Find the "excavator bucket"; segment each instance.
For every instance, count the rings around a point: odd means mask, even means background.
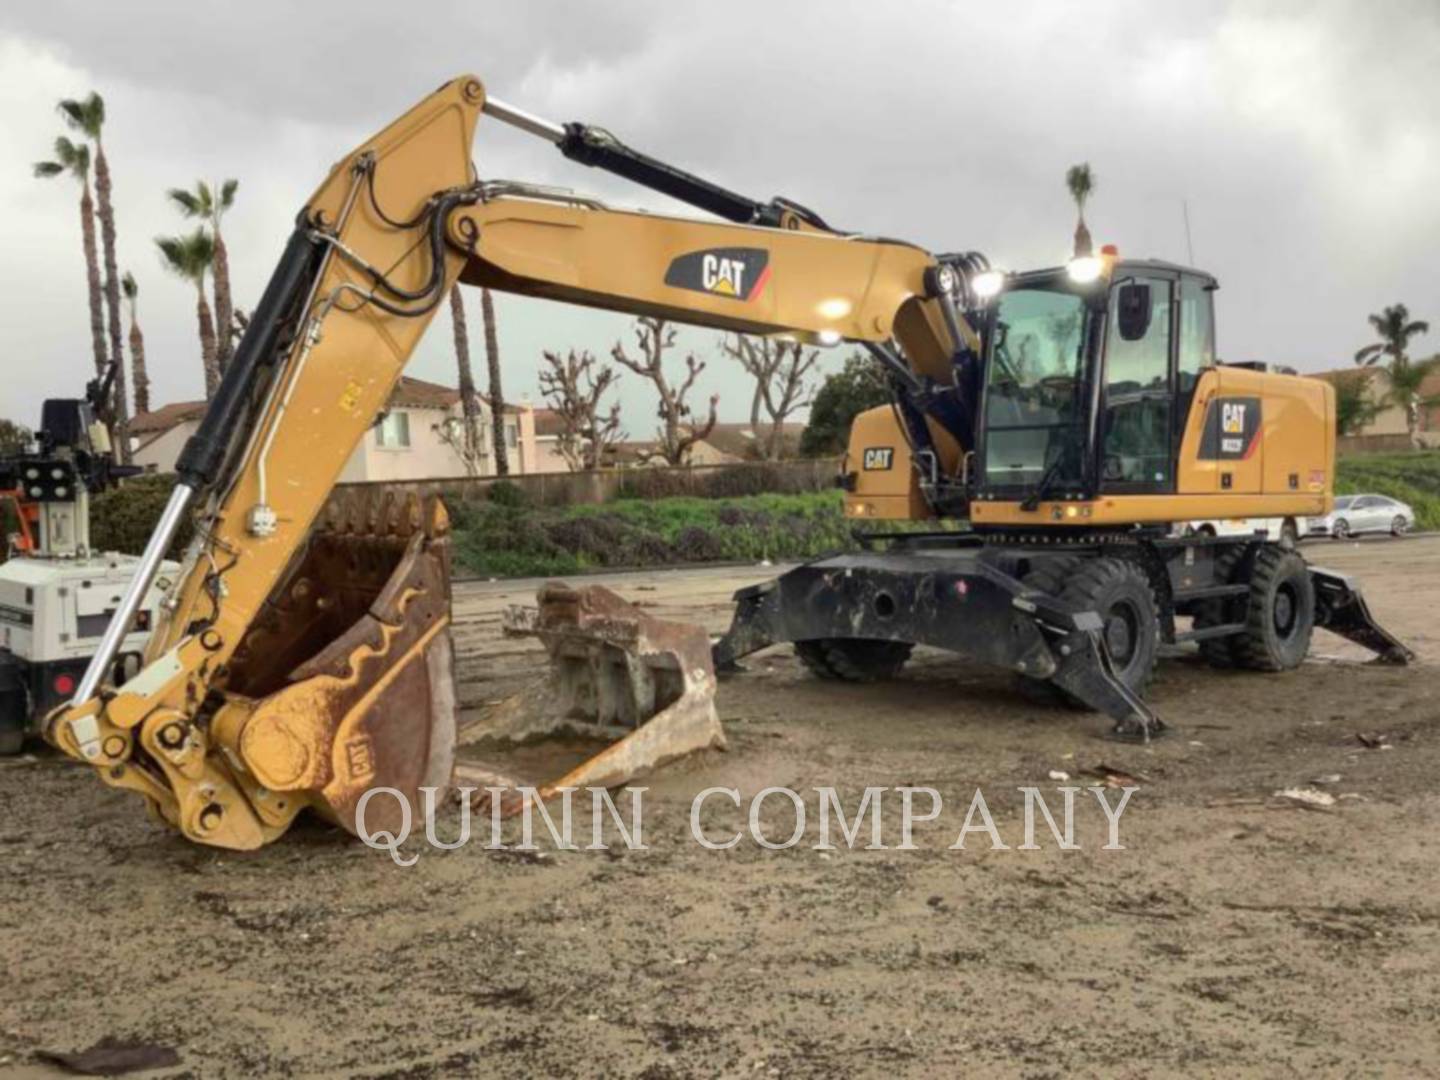
[[[418,807],[419,788],[448,786],[455,745],[455,705],[450,634],[450,584],[448,519],[440,499],[342,489],[332,497],[310,538],[234,655],[224,688],[229,701],[216,717],[216,736],[262,786],[266,796],[257,809],[287,820],[307,804],[351,832],[357,832],[356,809],[365,790],[388,786]],[[365,812],[367,829],[396,828],[400,811],[396,799],[372,799]]]
[[[463,744],[483,743],[510,751],[516,765],[462,760],[455,767],[456,785],[477,788],[481,802],[490,799],[485,789],[501,788],[501,814],[515,813],[523,804],[518,790],[531,787],[542,800],[565,788],[612,788],[680,756],[706,748],[726,748],[714,701],[716,682],[708,637],[701,626],[657,619],[600,585],[575,588],[551,581],[538,590],[538,608],[511,607],[504,621],[507,634],[538,636],[549,654],[551,670],[549,681],[504,701],[460,735]],[[604,750],[587,755],[557,748],[557,737],[568,734],[591,751],[595,740],[611,741]],[[548,741],[550,761],[536,760],[537,739]]]

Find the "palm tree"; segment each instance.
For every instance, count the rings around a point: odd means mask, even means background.
[[[1091,236],[1085,221],[1084,214],[1085,204],[1095,188],[1095,179],[1088,162],[1075,165],[1068,169],[1066,175],[1066,184],[1069,192],[1077,207],[1078,221],[1074,237],[1074,254],[1078,257],[1091,255],[1093,251]]]
[[[1412,320],[1405,304],[1397,304],[1384,307],[1381,313],[1368,315],[1368,320],[1380,340],[1364,347],[1355,353],[1355,363],[1372,367],[1384,356],[1389,356],[1390,397],[1395,404],[1406,411],[1408,431],[1413,444],[1418,426],[1419,406],[1432,403],[1421,400],[1420,389],[1434,366],[1432,362],[1412,365],[1407,352],[1410,339],[1430,331],[1429,322],[1422,320]]]
[[[50,178],[67,174],[78,180],[82,188],[80,207],[82,222],[82,242],[86,262],[92,341],[97,375],[103,375],[106,364],[103,303],[98,255],[96,243],[94,207],[89,184],[90,156],[89,148],[82,143],[78,144],[61,135],[54,143],[54,159],[35,163],[33,169],[35,177]]]
[[[495,317],[492,298],[488,288],[481,288],[481,303],[487,359],[489,386],[489,398],[492,411],[492,435],[496,474],[502,476],[509,475],[508,453],[505,438],[504,399],[502,386]]]
[[[193,233],[171,237],[156,237],[156,242],[166,269],[193,284],[197,292],[197,318],[207,399],[212,398],[219,382],[220,374],[216,357],[216,328],[205,292],[205,278],[214,263],[215,247],[213,239],[204,226],[199,226]]]
[[[1361,349],[1355,355],[1355,363],[1368,366],[1373,365],[1386,355],[1390,356],[1392,366],[1397,363],[1402,367],[1408,364],[1407,348],[1410,338],[1429,332],[1429,323],[1423,320],[1411,320],[1408,308],[1403,304],[1396,304],[1384,308],[1380,314],[1372,314],[1367,317],[1380,340]]]
[[[221,227],[221,218],[233,206],[239,180],[227,179],[220,184],[218,191],[203,181],[197,181],[193,192],[182,189],[170,189],[167,195],[186,217],[199,219],[209,225],[214,244],[213,287],[216,320],[219,328],[216,362],[221,374],[227,366],[232,352],[233,305],[228,264],[228,254]]]
[[[150,386],[145,359],[144,340],[138,321],[138,285],[133,275],[127,271],[121,278],[122,293],[129,306],[129,340],[131,359],[134,404],[137,415],[150,412]]]
[[[460,288],[457,282],[450,290],[450,300],[458,376],[458,382],[463,418],[463,455],[467,468],[473,468],[482,452],[480,445],[480,408],[476,392],[469,347],[468,327]]]
[[[110,171],[102,140],[102,131],[106,118],[103,97],[92,91],[85,100],[63,99],[58,107],[67,124],[93,142],[97,213],[100,223],[105,275],[104,294],[106,303],[110,359],[115,366],[113,409],[118,438],[117,442],[121,461],[128,462],[130,453],[128,434],[128,411],[125,370],[120,321],[120,291],[116,252],[116,235]]]

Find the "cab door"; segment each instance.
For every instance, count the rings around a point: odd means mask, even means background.
[[[1153,271],[1123,277],[1111,287],[1106,322],[1100,432],[1100,468],[1101,490],[1108,493],[1167,493],[1175,491],[1174,462],[1175,385],[1174,372],[1174,313],[1175,276]]]

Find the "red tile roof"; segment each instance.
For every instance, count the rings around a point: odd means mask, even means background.
[[[537,437],[555,436],[562,434],[565,430],[565,424],[559,413],[552,409],[544,408],[536,408],[534,412],[535,433]]]
[[[439,384],[403,375],[391,395],[389,403],[390,408],[399,406],[421,408],[448,409],[460,401],[460,395],[457,389]]]
[[[156,410],[137,414],[129,420],[128,429],[131,435],[165,432],[181,423],[199,419],[207,409],[208,402],[204,400],[175,402],[168,404]]]
[[[388,407],[448,409],[459,403],[460,395],[457,389],[437,383],[403,375],[391,395]],[[161,433],[187,421],[198,420],[205,412],[209,402],[201,400],[170,403],[150,412],[137,414],[129,423],[129,432],[133,435]],[[535,410],[538,434],[548,433],[540,430],[542,415],[551,417],[556,427],[548,434],[556,434],[560,429],[558,418],[552,410]],[[505,412],[511,416],[521,411],[516,405],[506,405]],[[478,395],[488,403],[486,395]]]

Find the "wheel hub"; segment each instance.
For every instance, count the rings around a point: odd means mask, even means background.
[[[1294,628],[1296,608],[1295,599],[1291,590],[1287,587],[1282,587],[1276,594],[1273,611],[1273,624],[1277,632],[1283,637],[1288,637]]]
[[[1113,658],[1123,669],[1133,657],[1137,638],[1136,615],[1125,605],[1118,605],[1108,613],[1105,624],[1105,639],[1107,648]]]

